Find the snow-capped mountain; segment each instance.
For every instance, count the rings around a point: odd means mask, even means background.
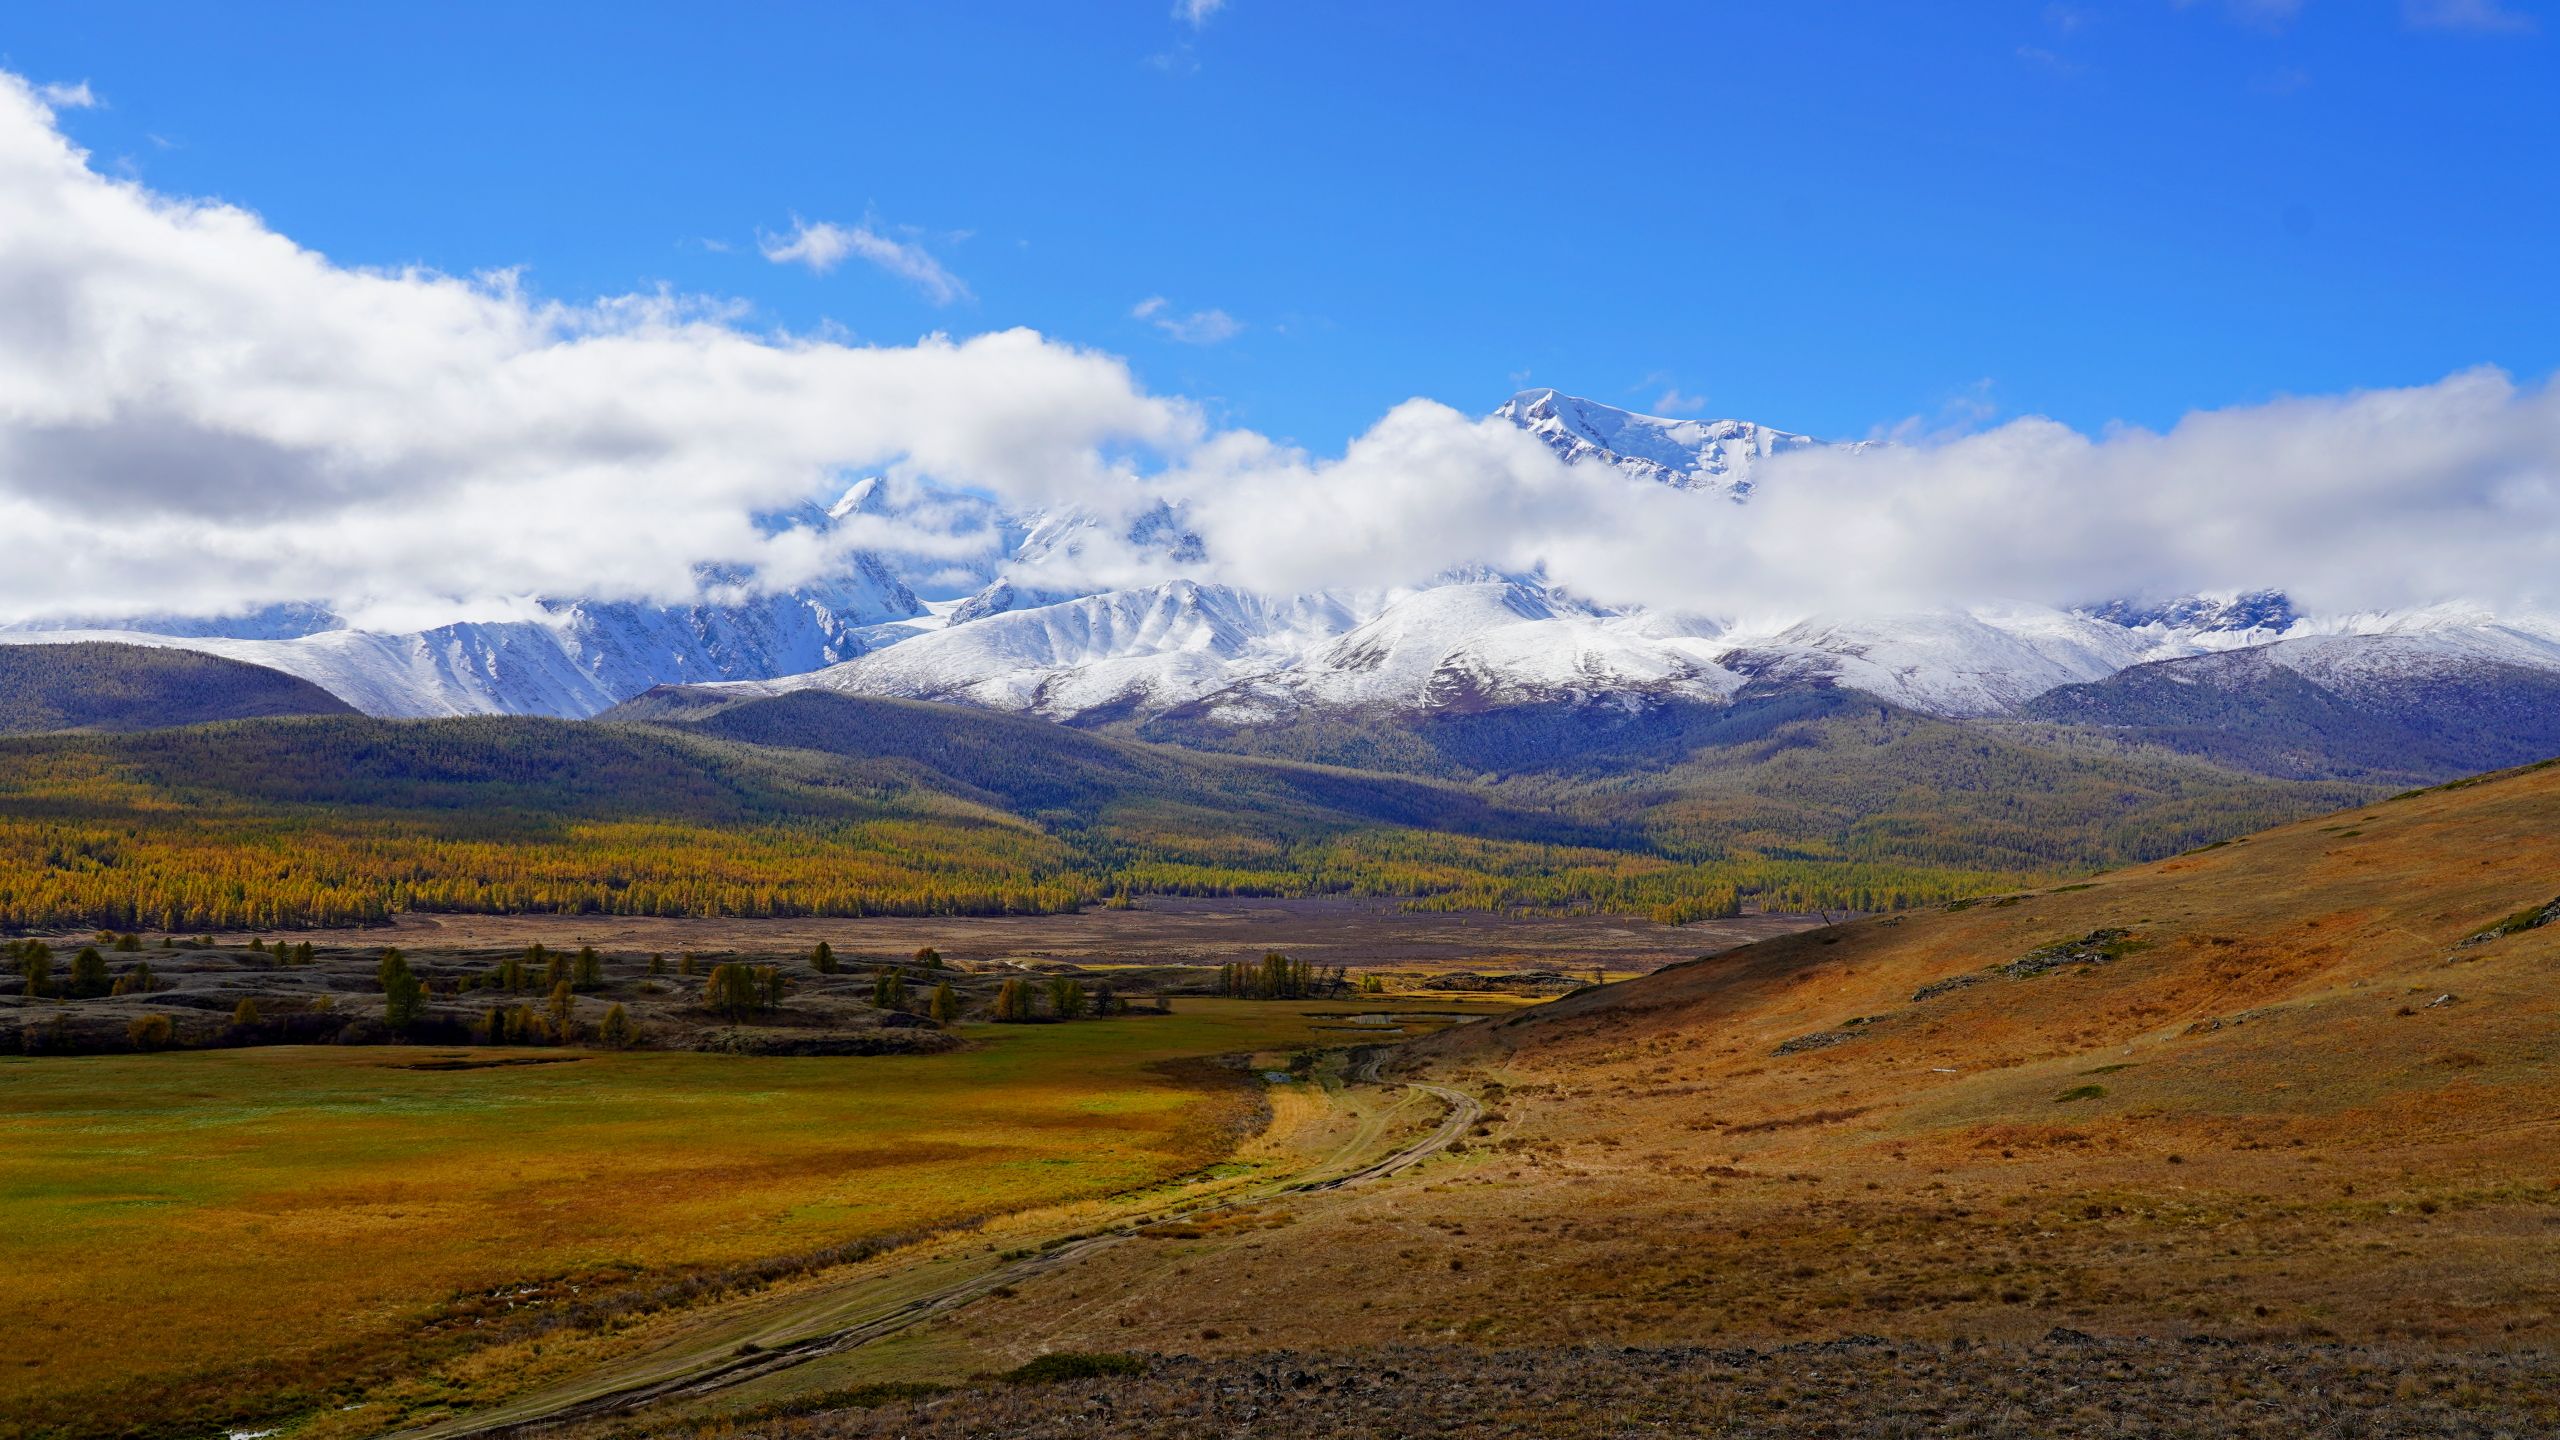
[[[1206,571],[1214,559],[1174,503],[1158,502],[1131,517],[1071,508],[1007,516],[986,499],[864,479],[834,502],[774,517],[772,525],[808,528],[839,561],[829,575],[790,591],[756,592],[738,576],[705,576],[709,600],[679,607],[567,599],[528,602],[516,616],[396,635],[354,629],[323,609],[285,605],[229,621],[171,617],[95,630],[25,626],[0,631],[0,641],[108,638],[205,650],[286,670],[380,716],[504,712],[589,716],[659,685],[725,685],[766,693],[805,688],[958,702],[1085,723],[1181,712],[1186,720],[1240,727],[1315,712],[1392,718],[1542,705],[1627,709],[1672,701],[1721,705],[1746,694],[1821,685],[1950,718],[2042,713],[2036,697],[2074,695],[2094,723],[2130,702],[2104,689],[2111,677],[2138,675],[2147,697],[2163,685],[2313,685],[2336,702],[2400,705],[2431,685],[2509,685],[2517,675],[2560,675],[2560,627],[2452,609],[2396,615],[2308,617],[2274,591],[2245,591],[2063,609],[2011,606],[1750,621],[1603,609],[1528,577],[1475,568],[1395,592],[1274,596],[1186,577],[1098,587],[1088,576],[1152,577]],[[1515,395],[1494,412],[1575,463],[1737,504],[1784,476],[1768,460],[1831,443],[1738,420],[1670,420],[1540,389]],[[976,559],[909,542],[900,525],[988,538]],[[2262,657],[2221,671],[2201,662],[2221,653]]]
[[[827,580],[792,591],[739,595],[724,601],[665,607],[625,601],[542,601],[527,605],[525,618],[458,623],[417,632],[390,633],[352,629],[315,606],[279,606],[238,617],[32,625],[0,629],[0,644],[91,639],[199,650],[266,666],[308,680],[369,714],[401,718],[497,712],[587,717],[658,684],[686,684],[811,671],[849,659],[872,647],[880,624],[927,614],[926,608],[880,557],[856,552]],[[737,588],[737,577],[710,576],[713,587]],[[832,524],[824,512],[796,523]]]
[[[2414,779],[2519,764],[2560,752],[2560,627],[2466,622],[2473,617],[2442,613],[2427,617],[2367,617],[2384,628],[2320,633],[2132,666],[2098,681],[2056,688],[2019,707],[2028,718],[2102,727],[2278,776],[2354,775],[2359,768],[2376,778]]]
[[[1755,468],[1772,455],[1824,446],[1828,442],[1740,420],[1693,420],[1644,415],[1545,388],[1518,392],[1492,413],[1534,434],[1569,463],[1595,462],[1614,466],[1634,478],[1684,489],[1705,490],[1741,500],[1752,492]],[[1846,448],[1862,448],[1866,442],[1851,442]]]

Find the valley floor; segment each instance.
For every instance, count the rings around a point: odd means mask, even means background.
[[[1340,1022],[1376,1004],[1185,999],[1171,1013],[1039,1026],[963,1026],[967,1046],[949,1054],[833,1058],[381,1047],[271,1047],[150,1055],[0,1058],[0,1272],[12,1277],[0,1329],[0,1435],[194,1434],[294,1421],[299,1434],[368,1434],[577,1377],[681,1335],[727,1298],[810,1294],[883,1253],[961,1263],[1180,1196],[1221,1196],[1268,1173],[1298,1173],[1309,1154],[1362,1153],[1393,1144],[1410,1117],[1370,1117],[1207,1062],[1229,1054],[1284,1068],[1297,1048],[1342,1043]],[[1435,1000],[1441,1024],[1470,1007]]]
[[[1760,913],[1674,926],[1637,917],[1406,911],[1393,899],[1326,898],[1306,899],[1148,897],[1125,909],[1098,907],[1061,915],[822,918],[766,920],[526,915],[408,914],[389,927],[294,933],[323,943],[452,947],[595,946],[611,951],[801,953],[823,939],[845,952],[902,956],[929,944],[958,962],[986,963],[1006,960],[1215,964],[1256,959],[1271,948],[1325,967],[1494,970],[1563,967],[1626,976],[1832,922],[1847,914]]]

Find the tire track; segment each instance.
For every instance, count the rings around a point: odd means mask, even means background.
[[[478,1425],[451,1422],[404,1433],[398,1440],[500,1440],[557,1426],[624,1413],[667,1401],[701,1398],[824,1357],[860,1347],[952,1313],[1002,1287],[1033,1280],[1160,1227],[1194,1221],[1260,1202],[1239,1200],[1164,1215],[1122,1228],[1067,1241],[915,1298],[859,1324],[775,1346],[753,1349],[711,1367],[627,1385],[520,1416]],[[1428,1083],[1381,1081],[1376,1074],[1379,1052],[1363,1049],[1346,1069],[1346,1078],[1362,1083],[1396,1086],[1433,1096],[1449,1106],[1449,1112],[1431,1133],[1366,1166],[1337,1177],[1283,1187],[1280,1197],[1331,1192],[1393,1178],[1443,1152],[1482,1117],[1482,1105],[1461,1091]]]

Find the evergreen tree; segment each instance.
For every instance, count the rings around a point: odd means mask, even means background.
[[[1018,977],[1009,977],[1002,982],[995,1001],[995,1020],[1004,1023],[1024,1023],[1034,1018],[1032,994],[1028,986]]]
[[[423,1016],[427,997],[425,985],[410,969],[398,948],[386,948],[379,963],[378,973],[385,999],[385,1024],[396,1034],[404,1034]]]
[[[875,971],[873,999],[874,1006],[884,1009],[902,1008],[907,998],[907,991],[902,973],[895,969],[885,967]]]
[[[93,946],[85,946],[75,954],[70,969],[68,992],[74,998],[92,998],[108,994],[113,984],[104,955]]]
[[[663,976],[666,972],[666,965],[665,958],[662,952],[653,952],[649,958],[647,973],[652,977]]]
[[[582,991],[600,988],[603,983],[600,955],[592,946],[583,946],[578,953],[572,978],[573,987]]]
[[[577,1024],[575,1018],[575,992],[571,981],[564,979],[555,983],[549,995],[547,1011],[553,1035],[562,1043],[572,1043],[577,1037]]]
[[[833,949],[828,942],[821,940],[814,948],[811,955],[812,968],[818,973],[828,975],[837,974],[839,967]]]
[[[708,1008],[730,1019],[741,1019],[762,1007],[763,992],[757,975],[751,967],[737,962],[722,962],[713,966],[708,976],[705,989],[705,1003]]]
[[[131,932],[118,935],[113,947],[117,952],[136,952],[142,949],[139,937]]]
[[[930,997],[930,1016],[937,1024],[948,1025],[956,1020],[959,1010],[957,995],[952,986],[947,983],[935,985]]]
[[[53,965],[51,950],[41,940],[29,940],[20,952],[20,971],[25,982],[24,993],[28,998],[40,998],[53,993]]]
[[[261,1025],[261,1016],[253,997],[243,997],[235,1008],[231,1023],[235,1030],[254,1031]]]
[[[1051,1007],[1053,1015],[1059,1020],[1069,1020],[1081,1017],[1085,1012],[1087,1001],[1086,992],[1081,982],[1071,977],[1060,976],[1053,979],[1050,985]]]
[[[636,1038],[634,1027],[624,1006],[618,1002],[609,1007],[600,1025],[599,1038],[604,1045],[615,1049],[628,1048]]]
[[[789,982],[778,966],[756,966],[755,974],[756,990],[760,1008],[769,1010],[781,1007]]]

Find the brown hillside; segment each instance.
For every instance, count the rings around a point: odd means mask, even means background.
[[[2560,1289],[2560,923],[2464,945],[2503,919],[2560,899],[2560,768],[2547,767],[2385,802],[2060,890],[1779,938],[1419,1044],[1405,1068],[1485,1094],[1493,1114],[1458,1162],[1303,1215],[1225,1256],[1185,1255],[1215,1286],[1085,1274],[1071,1317],[1020,1310],[1039,1344],[1207,1350],[1447,1339],[1496,1344],[1787,1339],[1853,1332],[2027,1340],[2060,1325],[2111,1334],[2549,1346]]]

